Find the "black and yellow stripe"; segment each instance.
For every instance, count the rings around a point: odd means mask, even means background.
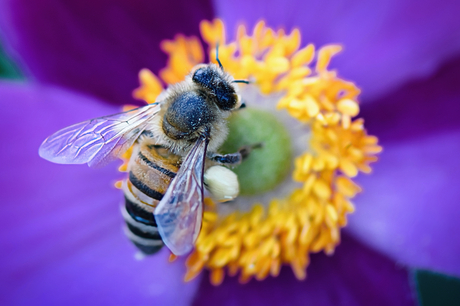
[[[132,242],[145,254],[151,254],[155,253],[161,249],[163,245],[153,213],[155,207],[163,197],[171,181],[176,175],[179,165],[180,157],[172,154],[164,148],[155,145],[139,143],[135,145],[131,159],[128,166],[129,175],[123,187],[125,198],[125,205],[121,211],[126,223],[126,227],[125,232]]]

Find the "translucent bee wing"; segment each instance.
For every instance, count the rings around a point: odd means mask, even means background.
[[[39,148],[39,155],[45,159],[55,163],[66,164],[79,164],[88,163],[89,167],[102,166],[114,160],[126,151],[136,140],[151,122],[149,121],[160,111],[160,104],[156,103],[125,112],[93,119],[67,127],[55,133],[46,139]]]
[[[171,183],[161,201],[155,209],[154,214],[160,235],[166,246],[176,255],[183,255],[191,251],[201,228],[203,205],[203,174],[206,151],[209,139],[202,136],[195,144],[187,155],[176,176]]]

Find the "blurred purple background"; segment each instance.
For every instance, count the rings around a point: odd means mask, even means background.
[[[23,72],[26,79],[18,82],[3,80],[0,84],[2,150],[1,193],[3,200],[0,237],[2,272],[0,280],[0,302],[4,305],[121,304],[154,305],[258,305],[302,305],[310,303],[324,305],[409,305],[415,303],[409,268],[424,268],[460,276],[460,241],[456,234],[460,232],[459,179],[460,162],[457,157],[460,147],[459,111],[460,93],[460,3],[456,1],[382,1],[375,3],[364,1],[167,1],[61,1],[1,0],[0,5],[0,36],[4,47]],[[240,286],[234,278],[228,278],[220,288],[211,287],[206,278],[183,285],[184,262],[166,263],[167,252],[138,262],[134,258],[135,249],[121,233],[122,219],[119,213],[121,194],[110,185],[122,176],[113,165],[97,170],[81,166],[54,165],[37,157],[38,146],[49,134],[72,123],[118,111],[120,105],[132,103],[131,92],[138,85],[137,72],[144,67],[156,72],[166,64],[166,57],[159,48],[160,40],[173,38],[175,34],[198,35],[198,22],[215,17],[223,18],[232,39],[237,23],[243,22],[251,28],[262,17],[271,27],[301,28],[303,45],[312,42],[319,46],[329,43],[342,43],[346,49],[330,64],[345,78],[356,82],[362,90],[362,114],[370,133],[379,136],[384,150],[373,174],[358,177],[365,191],[354,201],[358,210],[350,218],[343,242],[333,257],[314,254],[306,282],[297,282],[287,267],[278,278]]]

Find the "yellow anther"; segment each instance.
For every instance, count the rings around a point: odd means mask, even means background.
[[[359,114],[359,106],[356,101],[349,99],[343,99],[339,101],[338,100],[337,106],[338,110],[342,113],[350,116],[353,117]]]
[[[216,213],[208,211],[205,211],[203,214],[203,219],[207,221],[207,222],[211,222],[211,223],[216,221],[218,217]]]
[[[335,223],[338,219],[338,215],[336,210],[335,209],[331,204],[327,204],[326,207],[326,214],[331,220],[331,221]]]
[[[278,74],[283,73],[289,70],[290,65],[289,60],[284,57],[280,56],[272,56],[267,59],[267,68],[271,73],[275,73]]]
[[[316,179],[316,175],[314,174],[310,174],[306,180],[303,186],[303,190],[304,194],[308,195],[310,192]]]
[[[260,254],[263,256],[268,256],[272,251],[275,246],[276,242],[276,240],[272,237],[270,237],[261,243],[260,250]]]
[[[383,149],[382,148],[381,146],[365,146],[363,149],[365,153],[370,154],[374,154],[381,153]]]
[[[309,154],[308,154],[303,158],[302,165],[302,172],[304,173],[308,173],[312,164],[313,158],[313,156]]]
[[[325,162],[323,158],[315,158],[313,161],[312,165],[312,169],[315,171],[320,171],[324,169],[325,167]]]
[[[212,269],[210,276],[210,280],[213,285],[217,286],[221,284],[224,278],[225,274],[224,270],[222,268]]]
[[[358,171],[357,167],[348,159],[346,158],[342,158],[339,163],[339,167],[341,171],[345,174],[350,177],[354,177],[357,175]]]
[[[313,191],[317,197],[318,196],[321,199],[326,200],[327,198],[328,200],[331,195],[331,190],[329,186],[325,181],[321,180],[316,180],[313,186]]]
[[[375,136],[364,136],[362,139],[362,143],[368,145],[373,145],[378,143],[378,138]]]
[[[270,274],[275,277],[278,276],[280,271],[281,265],[280,259],[276,258],[278,259],[274,259],[271,261],[270,270]]]
[[[335,54],[339,53],[342,49],[342,47],[337,45],[332,45],[321,48],[318,52],[318,58],[316,66],[316,71],[320,73],[325,72],[326,72],[331,59]]]
[[[250,224],[253,228],[254,227],[258,226],[259,223],[262,218],[264,213],[264,209],[262,205],[260,204],[256,204],[253,208],[250,215]]]
[[[307,95],[304,101],[305,103],[305,107],[307,111],[307,113],[309,117],[313,117],[317,115],[319,113],[320,109],[318,104],[314,98],[312,96],[308,95]]]
[[[259,236],[258,232],[254,231],[252,231],[245,236],[243,240],[243,243],[246,248],[251,248],[255,246],[259,241],[258,240]]]
[[[160,81],[150,70],[146,69],[142,69],[139,73],[139,78],[141,86],[133,91],[133,97],[137,99],[141,99],[145,101],[150,104],[156,102],[156,99],[163,89],[162,85]]]
[[[223,21],[219,19],[215,19],[212,23],[206,20],[201,22],[200,25],[200,31],[203,38],[203,39],[213,47],[218,43],[222,45],[224,45],[226,41],[225,40],[225,33]]]
[[[346,211],[351,213],[354,212],[355,208],[353,204],[347,200],[345,200],[344,203],[344,207]]]
[[[305,266],[302,266],[300,263],[298,258],[295,258],[295,259],[291,261],[291,266],[293,271],[295,275],[298,280],[304,280],[306,277],[306,273]]]
[[[346,177],[342,176],[339,176],[336,181],[336,185],[339,192],[344,195],[350,198],[354,197],[358,192],[361,192],[361,188],[356,184]]]
[[[209,261],[209,264],[214,267],[222,267],[226,265],[229,261],[229,253],[227,249],[221,248],[214,252]]]
[[[123,182],[124,181],[116,181],[114,185],[116,187],[114,188],[121,189],[122,188]]]
[[[285,54],[286,56],[290,56],[293,53],[299,48],[300,44],[301,37],[299,29],[298,30],[297,28],[293,30],[289,36],[285,38],[285,43],[284,41],[285,47]]]
[[[298,51],[294,54],[291,60],[291,63],[292,67],[299,67],[304,65],[308,65],[313,59],[315,53],[315,49],[313,44],[309,44],[309,45]]]
[[[258,270],[255,276],[256,279],[258,280],[262,280],[266,278],[270,271],[271,261],[271,260],[267,258],[263,258],[265,259],[260,260],[257,266],[257,270]]]

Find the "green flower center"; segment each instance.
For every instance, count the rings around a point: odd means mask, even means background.
[[[228,121],[229,130],[229,135],[221,150],[224,153],[232,153],[244,146],[262,143],[264,147],[255,149],[248,155],[250,156],[232,170],[237,174],[240,186],[240,195],[257,195],[272,190],[285,179],[288,174],[291,167],[292,155],[292,149],[290,135],[286,129],[273,114],[262,110],[250,108],[246,108],[231,115]]]

